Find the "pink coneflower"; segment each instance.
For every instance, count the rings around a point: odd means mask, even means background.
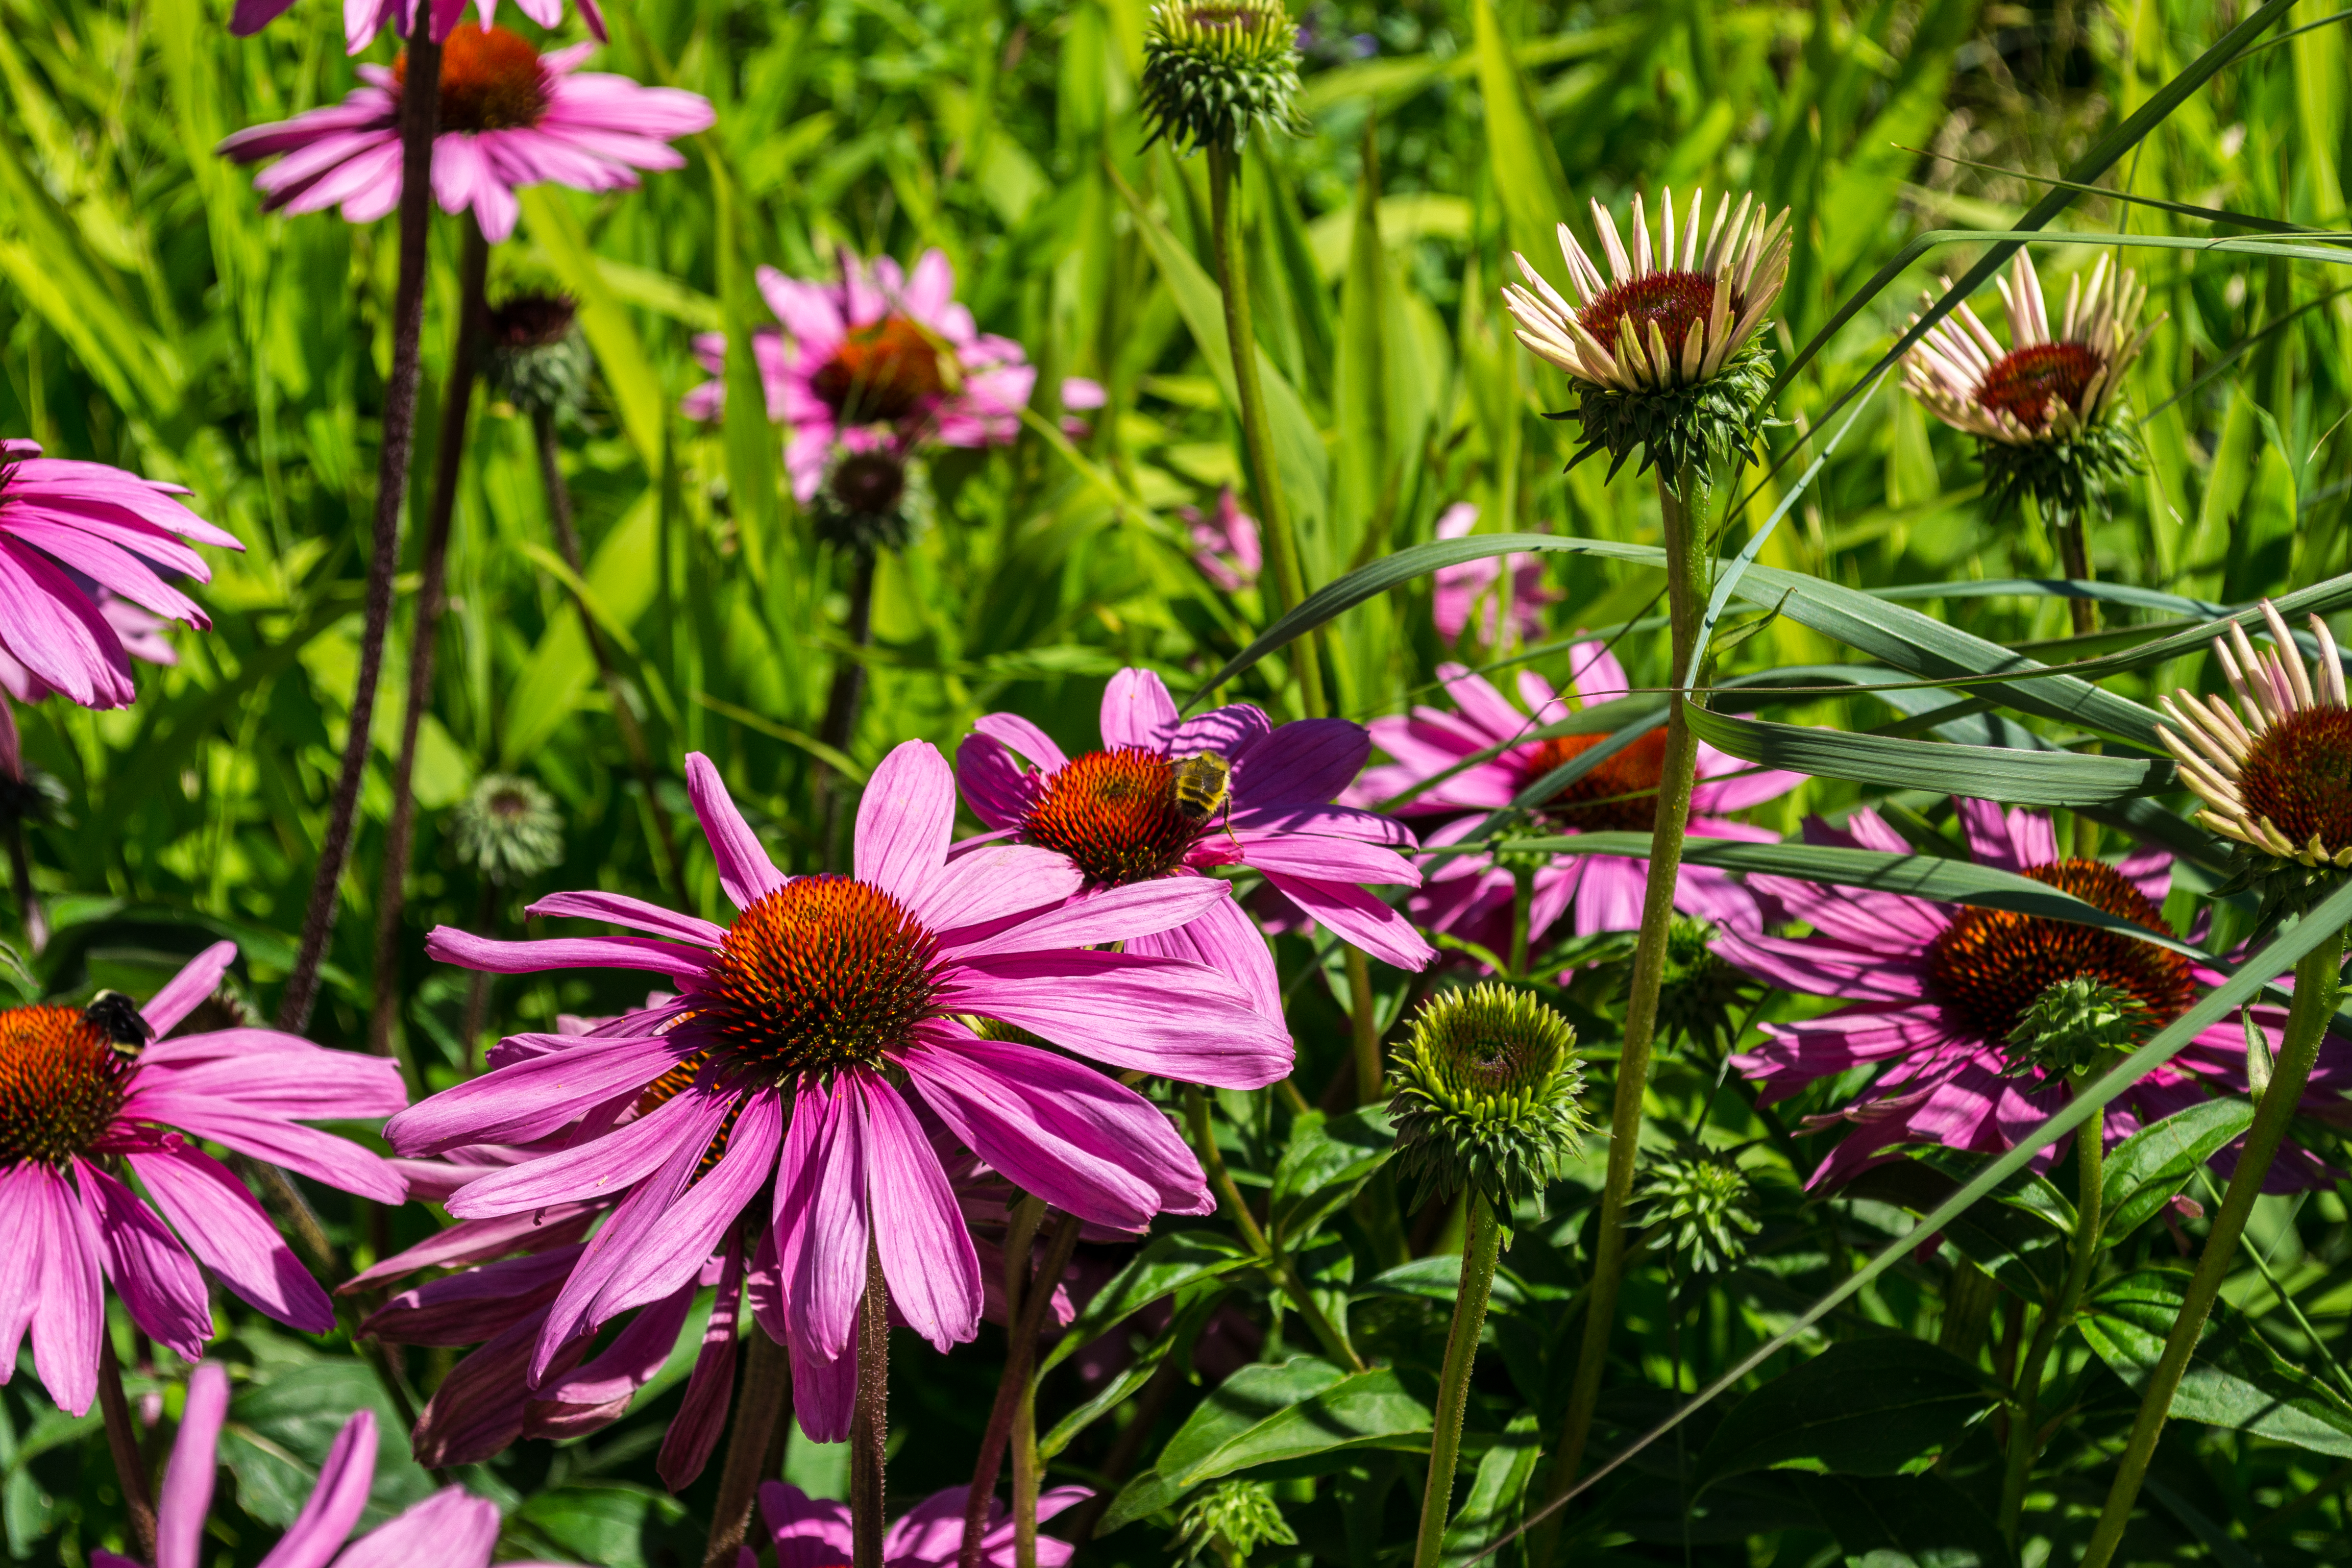
[[[89,596],[100,616],[117,637],[128,658],[167,668],[178,665],[178,654],[162,629],[171,623],[102,588],[96,588]],[[45,700],[58,690],[0,647],[0,688],[17,701],[30,706]]]
[[[1427,836],[1431,847],[1458,842],[1532,783],[1609,738],[1599,732],[1519,742],[1530,730],[1565,721],[1573,711],[1541,677],[1524,669],[1517,679],[1524,713],[1486,679],[1452,663],[1437,670],[1454,702],[1454,711],[1430,706],[1371,721],[1371,736],[1393,762],[1370,769],[1347,798],[1369,806],[1442,774],[1451,774],[1393,809],[1404,815],[1454,817]],[[1530,944],[1565,916],[1575,936],[1638,929],[1647,874],[1647,858],[1578,855],[1555,858],[1535,868],[1529,918]],[[1600,763],[1539,808],[1538,832],[1652,831],[1665,737],[1660,727]],[[1500,950],[1507,940],[1515,885],[1513,875],[1482,854],[1440,858],[1409,909],[1423,924]],[[1782,795],[1802,780],[1799,773],[1753,768],[1703,743],[1698,746],[1689,835],[1775,842],[1778,835],[1729,816]],[[1757,929],[1763,920],[1755,897],[1725,872],[1685,863],[1675,886],[1676,910],[1717,925]],[[1601,644],[1586,642],[1570,648],[1570,692],[1585,708],[1626,696],[1629,685],[1622,667]],[[1500,745],[1501,753],[1454,773],[1465,759]]]
[[[1991,1152],[2008,1149],[2069,1100],[2068,1078],[2045,1068],[2045,1045],[2020,1032],[2040,1000],[2061,988],[2075,988],[2122,1024],[2115,1044],[2143,1043],[2224,977],[2182,954],[2105,929],[2011,911],[1939,904],[1894,894],[1758,875],[1751,882],[1815,930],[1801,940],[1727,930],[1715,943],[1718,956],[1775,985],[1801,994],[1849,998],[1853,1005],[1801,1023],[1765,1026],[1766,1042],[1732,1064],[1762,1085],[1765,1102],[1781,1100],[1816,1079],[1876,1065],[1875,1080],[1828,1118],[1856,1124],[1812,1176],[1811,1185],[1839,1183],[1914,1144]],[[2048,816],[1963,798],[1957,802],[1974,860],[2042,882],[2153,931],[2169,932],[2160,907],[2169,887],[2170,856],[2145,850],[2117,864],[2061,857]],[[2105,1134],[2109,1142],[2207,1098],[2206,1089],[2246,1094],[2244,1033],[2234,1017],[2217,1024],[2105,1108]],[[1914,847],[1869,809],[1856,810],[1843,833],[1813,825],[1808,840],[1908,855]],[[2277,1047],[2285,1011],[2259,1005],[2253,1016]],[[2345,1076],[2340,1057],[2314,1076],[2314,1085]],[[2293,1185],[2296,1173],[2282,1166],[2272,1180]]]
[[[1204,518],[1196,507],[1181,507],[1177,515],[1187,523],[1193,546],[1193,563],[1211,582],[1229,595],[1255,585],[1263,566],[1262,545],[1257,520],[1242,510],[1234,489],[1229,486],[1221,489],[1213,515]]]
[[[157,569],[209,583],[210,568],[184,540],[232,550],[244,548],[235,538],[199,518],[174,498],[191,493],[183,487],[145,479],[103,464],[43,458],[37,442],[0,439],[0,656],[22,669],[26,683],[6,682],[19,700],[37,700],[53,689],[87,708],[123,707],[133,700],[127,641],[138,643],[141,658],[151,658],[152,623],[117,624],[139,606],[162,616],[207,629],[211,623],[200,605],[157,575]],[[103,606],[107,594],[131,603],[112,615]],[[98,599],[75,575],[95,584]]]
[[[1519,552],[1502,562],[1491,557],[1441,568],[1433,574],[1433,618],[1442,639],[1450,645],[1458,641],[1483,600],[1480,637],[1488,647],[1496,645],[1502,595],[1498,584],[1507,566],[1511,574],[1510,595],[1513,635],[1524,640],[1543,631],[1543,607],[1561,595],[1543,584],[1543,563],[1538,556]],[[1447,508],[1435,523],[1435,538],[1448,540],[1468,536],[1479,515],[1476,505],[1463,501]]]
[[[592,192],[634,187],[640,169],[677,170],[686,162],[667,140],[708,130],[715,119],[707,99],[680,89],[645,87],[622,76],[577,70],[596,47],[586,43],[542,56],[532,44],[508,30],[466,23],[450,31],[441,59],[439,120],[432,168],[435,196],[445,212],[472,211],[486,238],[495,243],[510,237],[519,215],[516,189],[549,181]],[[240,162],[287,154],[255,178],[268,210],[308,214],[339,205],[347,222],[373,222],[397,208],[403,181],[399,121],[404,55],[390,68],[361,66],[364,85],[338,105],[237,132],[222,142],[219,152]]]
[[[798,1415],[812,1437],[836,1441],[848,1432],[854,1328],[872,1247],[897,1310],[938,1348],[972,1336],[984,1301],[977,1258],[945,1171],[909,1102],[909,1089],[961,1142],[1024,1190],[1086,1222],[1133,1233],[1160,1212],[1207,1213],[1212,1205],[1200,1168],[1162,1112],[1130,1089],[1052,1050],[978,1037],[963,1019],[992,1018],[1116,1066],[1221,1086],[1261,1087],[1289,1070],[1291,1042],[1213,970],[1177,960],[1083,949],[1150,935],[1193,919],[1228,891],[1206,879],[1169,880],[1072,903],[1082,879],[1059,856],[1024,845],[992,845],[950,861],[955,779],[934,748],[909,741],[887,755],[865,789],[854,838],[855,876],[785,877],[772,866],[706,757],[687,759],[688,788],[738,914],[726,927],[615,894],[580,891],[539,900],[532,914],[600,919],[653,934],[500,943],[439,928],[428,943],[435,957],[502,973],[589,966],[646,970],[671,977],[676,999],[435,1096],[387,1124],[395,1150],[421,1156],[476,1142],[530,1143],[579,1121],[612,1129],[470,1183],[446,1205],[459,1219],[492,1218],[625,1194],[564,1278],[534,1346],[527,1375],[541,1381],[576,1335],[697,1278],[754,1200],[751,1299],[793,1353]],[[674,1072],[687,1081],[656,1107],[619,1125],[654,1081]]]
[[[264,1209],[227,1169],[194,1146],[199,1138],[383,1203],[403,1201],[404,1183],[376,1155],[299,1122],[380,1118],[406,1104],[397,1067],[384,1058],[327,1049],[270,1029],[235,1027],[171,1038],[172,1031],[213,994],[237,951],[224,942],[204,952],[136,1012],[117,994],[82,1009],[48,1003],[0,1010],[0,1234],[11,1237],[10,1267],[0,1268],[0,1383],[7,1380],[29,1325],[38,1377],[59,1407],[79,1415],[95,1394],[103,1319],[102,1274],[139,1328],[187,1361],[198,1359],[213,1328],[205,1285],[190,1252],[235,1294],[278,1321],[311,1334],[331,1331],[335,1319],[326,1295],[287,1248]],[[146,1190],[144,1202],[116,1173],[125,1165]]]
[[[1062,379],[1059,389],[1060,401],[1065,413],[1060,424],[1064,433],[1076,440],[1083,440],[1092,434],[1092,423],[1084,416],[1102,408],[1108,405],[1108,393],[1100,383],[1087,377],[1072,376]]]
[[[311,1494],[296,1520],[262,1561],[289,1568],[488,1568],[501,1522],[496,1504],[453,1486],[437,1491],[339,1552],[370,1501],[378,1440],[373,1412],[362,1408],[348,1417],[326,1456]],[[219,1365],[206,1362],[192,1369],[180,1426],[157,1504],[155,1568],[194,1568],[209,1559],[205,1532],[215,1479],[217,1444],[230,1401],[229,1378]],[[94,1568],[142,1568],[131,1560],[100,1549],[93,1553]]]
[[[1236,703],[1182,721],[1163,681],[1150,670],[1129,668],[1111,677],[1099,710],[1103,748],[1070,758],[1032,721],[1007,712],[983,716],[958,750],[958,774],[968,805],[986,827],[1055,852],[1098,897],[1113,889],[1197,883],[1216,867],[1248,867],[1293,905],[1376,958],[1411,971],[1427,966],[1434,951],[1403,916],[1364,889],[1364,884],[1419,886],[1422,874],[1397,851],[1415,847],[1412,833],[1393,819],[1330,802],[1351,784],[1370,752],[1370,737],[1362,726],[1339,719],[1313,719],[1276,726],[1255,706]],[[1269,1021],[1282,1018],[1278,980],[1265,939],[1237,904],[1213,900],[1181,924],[1130,942],[1127,951],[1206,962],[1239,981]],[[1225,785],[1213,804],[1196,791]]]
[[[389,23],[404,39],[414,26],[415,0],[344,0],[347,52],[357,56]],[[237,0],[230,23],[232,34],[240,37],[251,36],[289,9],[295,0]],[[447,40],[469,0],[431,0],[431,36],[436,43]],[[562,21],[564,0],[515,0],[519,9],[542,28],[554,29]],[[606,23],[595,0],[575,0],[583,20],[598,42],[607,39]],[[481,27],[493,26],[497,0],[476,0]]]
[[[779,1568],[847,1568],[853,1561],[853,1528],[849,1508],[842,1502],[814,1500],[788,1483],[767,1481],[759,1489],[761,1510],[774,1542]],[[955,1488],[936,1493],[892,1523],[882,1542],[883,1568],[949,1568],[959,1560],[969,1489]],[[982,1541],[982,1561],[992,1568],[1013,1568],[1015,1560],[1014,1526],[1003,1505],[992,1500],[988,1532]],[[1038,1498],[1037,1519],[1044,1521],[1093,1495],[1089,1489],[1072,1486],[1046,1489]],[[1070,1543],[1041,1534],[1036,1542],[1036,1559],[1042,1568],[1061,1568],[1076,1552]],[[742,1563],[751,1562],[749,1547],[742,1549]]]
[[[762,268],[758,285],[783,328],[753,335],[770,419],[790,426],[785,462],[798,500],[814,498],[837,445],[856,452],[889,445],[904,452],[924,441],[966,448],[1009,443],[1015,436],[1037,374],[1016,342],[978,331],[969,309],[954,300],[954,271],[943,251],[927,250],[908,274],[887,256],[868,263],[844,252],[837,281],[803,280]],[[707,333],[694,342],[697,356],[716,379],[688,393],[683,407],[690,418],[714,418],[723,406],[725,339]]]
[[[2071,282],[2064,309],[2054,331],[2029,250],[2018,250],[2009,277],[1996,279],[2008,313],[2012,343],[2006,351],[1965,302],[1927,331],[1906,356],[1906,385],[1945,424],[1985,440],[2016,447],[2074,437],[2103,422],[2123,396],[2126,374],[2158,323],[2140,321],[2147,292],[2130,270],[2111,269],[2107,256],[2099,256],[2086,290],[2079,276]]]

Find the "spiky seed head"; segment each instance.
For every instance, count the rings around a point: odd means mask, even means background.
[[[1746,1256],[1747,1238],[1761,1229],[1753,1188],[1734,1157],[1728,1152],[1688,1145],[1657,1160],[1634,1194],[1638,1205],[1634,1223],[1643,1227],[1669,1226],[1672,1254],[1691,1272],[1718,1272],[1735,1266]]]
[[[1436,994],[1424,1004],[1391,1058],[1391,1104],[1403,1172],[1420,1177],[1423,1198],[1468,1188],[1482,1193],[1505,1215],[1516,1199],[1548,1184],[1580,1152],[1590,1123],[1580,1098],[1583,1082],[1574,1028],[1558,1012],[1524,992],[1489,982]]]
[[[576,320],[576,302],[567,296],[551,292],[523,292],[510,297],[488,310],[486,374],[493,392],[528,416],[547,413],[561,417],[573,416],[585,402],[593,363]]]
[[[2036,1069],[2053,1076],[2068,1077],[2095,1065],[2114,1053],[2129,1052],[2154,1032],[2158,1021],[2145,1001],[2133,991],[2087,973],[2077,973],[2047,985],[2027,1007],[2005,1040],[2006,1075],[2021,1077]]]
[[[551,796],[535,782],[516,774],[485,773],[469,795],[455,808],[451,826],[454,847],[460,860],[488,880],[503,885],[515,885],[550,870],[563,858],[563,821]]]
[[[1731,1032],[1733,1014],[1741,1006],[1747,984],[1745,976],[1714,952],[1712,944],[1717,932],[1713,924],[1698,918],[1676,914],[1669,926],[1665,967],[1660,993],[1658,1027],[1661,1037],[1679,1035],[1692,1041],[1716,1042]]]
[[[1231,1479],[1198,1494],[1184,1505],[1171,1549],[1181,1548],[1185,1563],[1196,1561],[1204,1551],[1213,1551],[1226,1568],[1244,1563],[1260,1544],[1296,1545],[1297,1537],[1284,1518],[1270,1485],[1263,1480]]]
[[[1164,137],[1182,153],[1214,145],[1239,153],[1253,129],[1301,136],[1307,130],[1295,105],[1299,89],[1297,26],[1281,0],[1170,0],[1152,8],[1146,45],[1140,106],[1154,142]]]
[[[836,448],[811,506],[811,521],[818,537],[843,548],[863,551],[901,550],[925,530],[932,512],[932,500],[925,465],[886,446],[865,451]]]

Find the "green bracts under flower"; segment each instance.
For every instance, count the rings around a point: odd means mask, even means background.
[[[1529,995],[1491,982],[1438,994],[1426,1002],[1391,1059],[1390,1109],[1398,1132],[1400,1168],[1421,1180],[1422,1198],[1467,1188],[1489,1196],[1502,1216],[1516,1198],[1549,1182],[1580,1152],[1590,1122],[1581,1100],[1583,1080],[1574,1029],[1559,1014]]]
[[[1253,128],[1299,135],[1307,130],[1295,105],[1300,89],[1295,24],[1281,0],[1176,0],[1153,7],[1146,47],[1140,108],[1154,142],[1164,137],[1184,153],[1213,146],[1241,152]]]

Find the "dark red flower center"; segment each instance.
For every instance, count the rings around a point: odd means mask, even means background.
[[[846,423],[891,422],[906,417],[947,390],[941,347],[923,328],[908,317],[893,314],[870,325],[852,330],[832,356],[812,377],[813,390]]]
[[[1669,352],[1679,355],[1689,330],[1711,318],[1717,284],[1713,277],[1690,270],[1658,271],[1607,289],[1577,313],[1580,326],[1613,356],[1619,350],[1620,323],[1630,321],[1642,346],[1649,347],[1651,324],[1655,323]],[[1729,320],[1738,321],[1744,304],[1736,291],[1729,301]]]
[[[2241,767],[2240,792],[2250,817],[2268,820],[2300,850],[2315,837],[2332,853],[2352,844],[2352,711],[2332,707],[2301,710],[2277,721],[2254,739],[2252,752]]]
[[[135,1050],[118,1046],[78,1008],[41,1004],[0,1011],[0,1164],[33,1159],[53,1164],[87,1152],[109,1128],[123,1102],[137,1061]]]
[[[467,21],[454,27],[442,47],[437,119],[440,131],[473,132],[536,126],[544,116],[550,104],[550,81],[537,48],[522,37],[499,26],[483,27]],[[404,52],[394,63],[395,79],[404,82],[406,58]]]
[[[1537,809],[1562,826],[1582,831],[1652,831],[1665,750],[1665,730],[1661,728],[1649,731],[1596,764]],[[1609,738],[1597,733],[1555,737],[1541,743],[1527,760],[1524,782],[1530,784]]]
[[[1119,885],[1165,875],[1178,866],[1200,833],[1200,823],[1183,813],[1176,793],[1176,768],[1166,757],[1139,747],[1083,753],[1046,779],[1045,793],[1024,819],[1024,838],[1065,854],[1096,884]]]
[[[937,940],[894,898],[869,884],[837,876],[813,876],[792,880],[738,914],[713,962],[707,991],[696,1008],[696,1025],[717,1037],[714,1047],[751,1075],[781,1083],[809,1072],[830,1074],[850,1066],[877,1066],[888,1047],[903,1043],[929,1007]]]
[[[2142,1005],[2152,1027],[2166,1026],[2188,1007],[2196,988],[2186,956],[2105,929],[2011,911],[1969,907],[1963,909],[1927,950],[1927,966],[1933,988],[1954,1026],[1990,1042],[2004,1042],[2036,998],[2052,986],[2083,975],[2128,994]],[[2110,865],[2092,860],[2074,858],[2025,869],[2021,875],[2071,894],[2111,914],[2169,935],[2159,908]]]
[[[2029,429],[2041,429],[2048,421],[2048,405],[2053,396],[2079,413],[2084,392],[2104,363],[2101,356],[2086,345],[2070,342],[2031,345],[2002,356],[1986,374],[1976,393],[1978,403],[1990,412],[2010,414]]]

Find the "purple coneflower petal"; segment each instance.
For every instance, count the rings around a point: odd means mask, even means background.
[[[333,1560],[368,1505],[379,1439],[373,1412],[363,1407],[352,1414],[338,1433],[321,1466],[318,1483],[293,1523],[258,1568],[323,1568]]]
[[[123,1183],[95,1164],[79,1160],[72,1162],[83,1205],[95,1233],[105,1274],[134,1322],[154,1340],[189,1362],[198,1361],[215,1328],[207,1291],[197,1266],[168,1227]]]
[[[1233,786],[1237,806],[1258,808],[1279,805],[1320,805],[1332,799],[1356,779],[1370,753],[1371,735],[1364,726],[1340,719],[1310,719],[1286,723],[1233,758]]]
[[[412,1568],[420,1562],[445,1564],[449,1568],[471,1568],[488,1563],[499,1531],[498,1505],[452,1486],[434,1494],[352,1545],[335,1563],[335,1568]]]
[[[396,1114],[384,1126],[384,1136],[398,1152],[410,1156],[436,1154],[470,1142],[525,1143],[556,1131],[589,1110],[627,1089],[640,1089],[663,1076],[697,1048],[673,1036],[652,1036],[642,1039],[604,1039],[594,1050],[566,1050],[526,1059],[457,1085]]]
[[[124,1115],[163,1122],[223,1144],[230,1149],[310,1176],[328,1185],[394,1205],[406,1201],[405,1182],[383,1161],[345,1139],[304,1125],[267,1115],[244,1115],[233,1100],[175,1091],[168,1086],[137,1090],[125,1101]]]
[[[221,1366],[205,1362],[190,1373],[180,1426],[157,1500],[155,1568],[201,1568],[203,1538],[215,1484],[217,1439],[230,1402],[230,1381]]]
[[[952,837],[956,796],[954,774],[941,755],[925,742],[908,741],[895,747],[875,769],[861,795],[853,840],[856,879],[891,894],[910,908],[922,902],[927,886],[939,872]]]
[[[777,1250],[788,1320],[802,1348],[823,1359],[843,1358],[854,1340],[856,1308],[866,1287],[869,1219],[864,1119],[861,1103],[842,1077],[829,1086],[803,1081],[778,1169],[773,1211]]]
[[[1341,938],[1383,962],[1413,972],[1426,967],[1434,958],[1434,949],[1398,912],[1378,898],[1352,883],[1325,880],[1268,869],[1265,879],[1310,916],[1337,932]]]
[[[794,1339],[787,1346],[795,1419],[811,1441],[828,1443],[845,1441],[850,1436],[857,1383],[856,1355],[847,1348],[836,1356],[824,1356]],[[783,1568],[784,1561],[780,1555],[779,1568]]]
[[[627,1261],[615,1269],[599,1294],[590,1318],[592,1325],[646,1301],[667,1294],[698,1277],[737,1218],[773,1173],[782,1131],[782,1110],[778,1090],[764,1087],[740,1101],[723,1156],[670,1204],[655,1234],[631,1249]]]
[[[851,1518],[846,1505],[836,1501],[814,1500],[791,1484],[771,1480],[761,1483],[759,1495],[761,1514],[775,1542],[778,1568],[819,1568],[845,1560],[853,1550]]]
[[[167,1036],[218,988],[238,952],[237,943],[220,941],[195,956],[142,1005],[140,1011],[159,1037]]]
[[[1100,707],[1100,731],[1106,749],[1132,748],[1161,752],[1179,721],[1176,707],[1164,683],[1155,672],[1130,667],[1119,669],[1108,680]]]
[[[528,1435],[560,1440],[600,1428],[625,1415],[635,1394],[662,1369],[679,1338],[698,1290],[698,1281],[690,1277],[683,1286],[645,1305],[593,1360],[573,1371],[542,1382],[530,1404]]]
[[[34,1171],[36,1178],[20,1189],[21,1216],[30,1223],[10,1228],[11,1248],[30,1253],[32,1309],[30,1329],[37,1373],[54,1402],[70,1415],[83,1415],[97,1395],[99,1335],[105,1331],[99,1249],[79,1202],[62,1176],[44,1163],[25,1161],[18,1169]],[[2,1372],[13,1372],[16,1346],[11,1342]]]
[[[1018,715],[1007,713],[990,713],[973,721],[974,731],[995,741],[1045,773],[1054,773],[1066,766],[1069,759],[1060,747],[1035,724]]]
[[[1230,901],[1231,888],[1223,881],[1202,876],[1161,878],[1099,889],[1075,897],[1065,905],[953,951],[952,955],[960,961],[990,955],[1076,948],[1124,941],[1170,930],[1203,916],[1214,904]]]
[[[960,1007],[1015,1025],[1098,1060],[1191,1082],[1241,1089],[1262,1087],[1287,1074],[1294,1058],[1289,1037],[1280,1025],[1258,1013],[1217,973],[1182,961],[1089,952],[1012,954],[959,961],[944,976]]]
[[[730,1237],[724,1249],[725,1260],[699,1350],[677,1410],[667,1430],[656,1462],[656,1473],[673,1493],[681,1491],[699,1476],[725,1427],[737,1363],[743,1273],[741,1249]]]
[[[739,909],[746,908],[782,886],[787,879],[776,868],[735,805],[715,765],[703,753],[690,753],[685,762],[688,795],[718,864],[722,890]]]
[[[573,1244],[517,1258],[503,1258],[431,1280],[396,1295],[365,1319],[359,1332],[396,1344],[448,1347],[474,1344],[524,1320],[541,1316],[585,1248]]]
[[[125,1154],[126,1159],[165,1218],[200,1260],[236,1295],[276,1320],[308,1333],[327,1333],[334,1328],[334,1311],[324,1291],[279,1239],[274,1223],[245,1186],[209,1156],[184,1144],[170,1143]]]
[[[859,1097],[857,1114],[865,1123],[867,1202],[873,1235],[893,1308],[941,1353],[976,1333],[983,1302],[982,1285],[971,1240],[938,1157],[897,1089],[878,1075],[856,1070],[843,1075],[852,1093]]]
[[[537,900],[525,912],[531,916],[584,918],[623,925],[646,933],[717,949],[724,940],[727,929],[713,922],[679,913],[626,895],[596,891],[576,891],[553,893]]]
[[[680,980],[700,977],[707,966],[707,957],[698,951],[672,942],[637,937],[610,937],[501,942],[478,937],[447,927],[436,927],[428,934],[427,953],[436,960],[495,973],[528,973],[569,967],[601,967],[632,969],[667,974]]]
[[[1080,890],[1086,879],[1063,855],[1040,847],[1016,844],[991,844],[973,848],[949,861],[929,886],[921,901],[908,910],[926,926],[941,936],[1064,902]]]
[[[1265,936],[1238,900],[1230,898],[1208,903],[1193,920],[1181,927],[1131,938],[1125,946],[1128,953],[1201,963],[1235,983],[1256,1011],[1270,1021],[1279,1022],[1283,1016],[1280,979]]]

